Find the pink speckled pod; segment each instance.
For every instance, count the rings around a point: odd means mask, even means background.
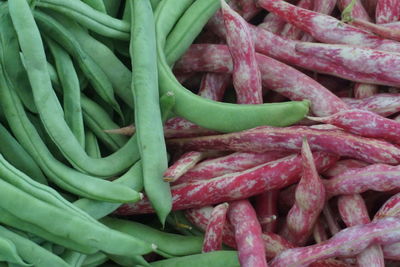
[[[261,23],[256,27],[269,31],[278,35],[279,35],[286,23],[287,22],[278,16],[272,13],[268,13],[265,17],[262,23]]]
[[[303,36],[304,32],[300,29],[293,25],[294,24],[287,23],[283,28],[280,35],[283,37],[294,40],[298,40]],[[313,9],[314,1],[312,0],[301,0],[297,3],[297,7],[298,7],[311,10]]]
[[[306,137],[312,150],[318,150],[357,159],[371,163],[376,163],[399,164],[400,156],[400,149],[396,146],[382,140],[367,138],[348,133],[338,130],[328,130],[314,129],[310,127],[296,126],[281,128],[266,126],[263,126],[240,132],[221,135],[191,138],[173,139],[168,140],[168,146],[172,148],[186,150],[206,150],[211,149],[232,151],[248,151],[261,153],[267,151],[299,151],[301,148],[302,138]]]
[[[207,225],[204,238],[202,252],[208,252],[212,251],[221,250],[222,246],[222,242],[223,230],[225,225],[226,217],[228,211],[229,205],[228,203],[223,203],[214,207]]]
[[[314,163],[310,148],[306,140],[304,139],[302,149],[302,158],[303,166],[302,177],[296,188],[295,199],[295,203],[287,215],[286,221],[288,230],[288,240],[298,245],[304,245],[312,232],[313,227],[318,217],[324,206],[325,200],[325,187],[321,181],[315,166]]]
[[[371,19],[363,5],[361,1],[362,0],[356,0],[355,5],[353,6],[351,14],[352,18],[358,18],[367,21],[371,21]],[[351,0],[338,0],[337,3],[340,10],[342,11],[353,1]]]
[[[387,119],[369,111],[353,109],[354,110],[348,110],[342,111],[330,116],[321,118],[317,117],[308,117],[309,119],[325,123],[334,125],[344,129],[349,132],[357,134],[362,136],[369,137],[385,139],[392,142],[396,143],[400,143],[400,122],[395,121],[390,119]]]
[[[377,2],[376,11],[375,15],[376,21],[379,24],[387,23],[397,21],[400,19],[400,2],[397,0],[378,0]]]
[[[320,243],[325,241],[328,240],[328,236],[325,227],[326,223],[323,216],[320,216],[317,220],[314,226],[313,231],[313,237],[316,243]]]
[[[279,194],[279,190],[270,190],[259,195],[255,196],[255,204],[254,204],[257,215],[262,228],[263,232],[276,232],[277,226],[278,226],[277,219],[278,212],[277,207],[277,202]]]
[[[368,224],[349,227],[337,233],[334,237],[324,242],[306,247],[289,249],[280,254],[271,261],[270,265],[274,267],[282,266],[291,267],[295,267],[305,266],[320,259],[324,259],[332,257],[355,256],[371,245],[382,244],[382,245],[395,243],[400,241],[400,217],[387,217]]]
[[[167,120],[164,126],[164,137],[167,138],[177,138],[182,137],[197,136],[208,135],[216,132],[205,128],[203,128],[193,123],[182,118],[177,117]]]
[[[237,94],[237,100],[239,104],[259,104],[263,103],[262,94],[261,74],[256,60],[253,40],[252,40],[250,31],[247,27],[246,21],[226,4],[224,0],[221,0],[221,8],[226,31],[226,39],[231,56],[232,54],[233,68],[232,76],[233,80],[233,84]]]
[[[191,169],[180,178],[175,184],[186,182],[192,182],[202,180],[206,180],[226,174],[231,173],[242,171],[252,168],[258,165],[284,157],[290,154],[285,152],[280,152],[270,151],[272,152],[260,153],[254,153],[238,152],[225,156],[212,159],[206,160],[198,164]]]
[[[339,66],[350,69],[355,72],[360,73],[351,78],[354,80],[363,80],[366,75],[371,83],[398,86],[400,83],[400,75],[398,70],[400,61],[400,54],[372,49],[353,46],[310,43],[300,43],[296,45],[296,50],[301,53],[309,55],[312,55],[317,58],[321,58]]]
[[[357,100],[350,98],[342,98],[343,101],[349,106],[354,109],[358,109],[367,110],[375,113],[384,117],[392,115],[400,111],[400,94],[396,94],[382,93],[383,94],[378,94],[362,99]]]
[[[337,162],[329,169],[325,172],[324,171],[323,176],[329,178],[334,177],[350,169],[360,168],[365,167],[369,165],[368,163],[357,160],[351,159],[344,159],[346,160],[341,160]]]
[[[343,220],[348,227],[370,223],[370,219],[368,213],[367,208],[363,199],[359,194],[354,194],[352,195],[343,195],[338,198],[338,205],[339,211]],[[385,265],[383,254],[381,246],[377,245],[372,245],[366,249],[357,256],[357,262],[359,266],[366,267],[371,266],[384,267]]]
[[[354,94],[355,98],[360,99],[369,97],[374,95],[378,93],[379,89],[379,86],[375,84],[357,83],[356,83],[354,87]]]
[[[364,192],[368,190],[383,191],[389,191],[400,187],[400,165],[396,166],[392,166],[383,164],[374,164],[363,168],[351,169],[332,178],[326,181],[324,181],[327,195],[327,197],[344,194],[355,194]]]
[[[347,108],[347,105],[332,93],[313,79],[299,71],[285,64],[263,55],[257,53],[256,58],[261,74],[262,82],[264,86],[281,94],[293,100],[302,100],[307,99],[311,101],[311,108],[313,113],[319,116],[323,114],[330,115]],[[231,72],[233,68],[232,65],[232,59],[226,46],[222,45],[206,45],[196,44],[191,46],[187,52],[175,66],[176,71],[191,72],[205,71],[208,72]]]
[[[173,182],[177,180],[197,163],[205,157],[207,156],[207,153],[194,151],[191,151],[184,154],[172,165],[164,172],[164,180],[168,182]]]
[[[173,210],[178,210],[198,207],[240,199],[244,199],[261,193],[268,190],[277,189],[290,185],[298,181],[301,170],[301,157],[297,155],[293,155],[271,162],[267,163],[242,172],[228,174],[209,180],[181,184],[171,187],[171,191],[173,199]],[[152,213],[154,211],[146,196],[144,199],[136,203],[123,204],[116,212],[116,214],[123,215],[146,213]],[[317,168],[321,170],[328,168],[337,160],[337,156],[317,151],[314,155]]]
[[[261,227],[257,219],[257,216],[253,208],[248,200],[239,200],[230,203],[230,207],[228,213],[228,217],[233,227],[238,251],[239,263],[244,267],[263,267],[268,266],[265,255],[265,250],[262,237],[262,232]]]
[[[400,214],[400,193],[397,193],[386,201],[382,206],[376,213],[374,217],[374,220],[380,219],[389,216],[399,216]]]
[[[201,81],[199,92],[198,94],[203,97],[209,99],[217,101],[221,101],[223,98],[223,96],[227,87],[230,83],[231,79],[231,75],[230,74],[218,73],[206,73],[203,77]]]
[[[356,26],[376,34],[382,37],[383,38],[392,39],[390,40],[400,41],[400,29],[393,28],[385,26],[385,24],[374,24],[367,21],[362,20],[358,19],[353,19],[355,20],[351,23]]]

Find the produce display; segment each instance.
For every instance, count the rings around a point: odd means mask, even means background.
[[[392,0],[0,0],[0,266],[75,267],[115,266],[300,267],[400,266],[400,1]]]

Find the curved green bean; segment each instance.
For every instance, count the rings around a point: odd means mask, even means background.
[[[39,33],[33,21],[31,10],[26,10],[21,16],[22,2],[18,2],[20,11],[16,12],[17,18],[16,28],[21,30],[18,35],[20,39],[21,48],[25,57],[30,59],[25,61],[30,63],[28,70],[28,74],[33,88],[35,101],[42,121],[47,131],[68,161],[77,169],[92,175],[103,177],[107,177],[115,175],[123,171],[133,164],[138,158],[135,152],[136,148],[136,141],[131,138],[129,142],[118,153],[102,159],[95,159],[88,157],[84,150],[74,136],[65,122],[62,117],[62,110],[52,89],[47,71],[44,63],[45,57]],[[27,22],[29,15],[32,20],[32,24]],[[38,44],[32,47],[31,42]],[[129,158],[125,155],[131,155]],[[30,27],[26,27],[29,23]]]
[[[17,264],[23,266],[32,266],[29,264],[24,262],[24,261],[19,255],[15,245],[12,241],[0,235],[0,261],[5,261],[11,263]]]
[[[23,147],[19,144],[3,125],[0,124],[0,141],[1,145],[0,148],[0,152],[6,159],[8,161],[14,166],[21,171],[30,177],[38,182],[43,184],[47,184],[47,181],[40,168],[33,159]]]
[[[24,260],[34,265],[34,266],[51,267],[57,266],[60,267],[68,267],[70,266],[59,257],[43,248],[30,240],[0,225],[0,236],[4,237],[12,241],[15,245],[18,252]]]
[[[153,14],[149,0],[131,2],[132,25],[130,47],[130,52],[132,60],[132,67],[134,66],[132,81],[132,88],[135,104],[135,122],[138,144],[142,162],[144,189],[162,224],[164,224],[166,218],[172,207],[172,198],[169,186],[169,183],[163,181],[163,174],[168,166],[168,162],[166,148],[163,131],[163,127],[159,101],[159,96],[157,79],[157,64],[155,32]]]
[[[80,1],[62,0],[42,0],[37,2],[37,6],[39,7],[53,10],[63,14],[76,21],[92,31],[104,36],[116,39],[123,40],[129,40],[130,36],[130,25],[124,21],[116,19],[110,16],[96,10],[92,8],[84,3]]]
[[[103,1],[101,0],[82,0],[82,2],[83,2],[94,9],[100,12],[105,13],[106,13],[106,8]]]
[[[101,252],[97,252],[97,253],[89,255],[87,255],[87,256],[82,265],[82,266],[87,267],[94,267],[99,266],[103,263],[104,263],[108,260],[108,256],[105,254]]]
[[[106,13],[110,16],[114,18],[117,16],[121,3],[121,0],[103,0],[104,4],[106,7]]]
[[[189,266],[194,267],[201,267],[205,266],[210,267],[218,267],[222,266],[229,267],[240,267],[240,264],[238,260],[237,251],[215,251],[201,254],[197,254],[188,256],[171,258],[171,259],[162,260],[151,263],[151,266],[158,267],[185,267]]]
[[[81,267],[87,256],[84,254],[71,250],[65,250],[60,256],[62,259],[72,267]]]
[[[65,50],[61,48],[58,44],[50,39],[47,39],[47,43],[53,56],[56,68],[63,92],[63,108],[65,121],[80,144],[84,147],[85,141],[85,137],[82,113],[81,107],[80,94],[81,94],[79,80],[73,64],[72,60]]]
[[[93,133],[93,132],[87,129],[85,132],[85,150],[87,154],[91,157],[96,158],[101,158],[101,153],[97,138],[96,137]]]
[[[298,102],[294,101],[289,102],[254,105],[245,105],[222,103],[209,100],[196,95],[185,88],[177,81],[167,63],[163,48],[166,44],[166,38],[175,24],[192,1],[188,0],[180,1],[178,6],[174,0],[163,0],[158,6],[156,13],[157,48],[160,91],[163,93],[170,90],[174,92],[176,99],[176,104],[173,111],[178,115],[203,127],[222,132],[233,132],[251,128],[262,125],[285,126],[292,124],[302,119],[308,113],[309,105],[309,101],[302,101]],[[185,15],[187,19],[193,18],[194,20],[199,19],[198,10],[189,9],[193,16]],[[179,42],[183,52],[178,52],[181,48],[175,50],[177,54],[183,53],[188,44]],[[219,0],[203,0],[205,6],[207,4],[212,5]],[[189,35],[193,34],[195,36],[197,32],[185,31],[180,30],[181,34]],[[181,38],[178,34],[173,37],[188,40],[195,37],[186,36],[186,38]],[[193,22],[185,21],[190,25],[196,25]],[[200,23],[204,24],[205,19],[201,19]],[[209,17],[209,13],[204,14]],[[196,29],[201,28],[197,26]]]

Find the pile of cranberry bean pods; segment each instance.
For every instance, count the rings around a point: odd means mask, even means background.
[[[297,267],[399,266],[400,255],[400,1],[392,0],[32,0],[0,0],[0,185],[0,266],[156,266]]]

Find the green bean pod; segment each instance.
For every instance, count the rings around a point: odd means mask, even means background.
[[[81,267],[87,256],[84,254],[71,250],[65,250],[60,256],[63,260],[73,267]]]
[[[103,0],[82,0],[82,2],[83,2],[94,9],[100,12],[105,13],[106,13],[106,8],[104,4]]]
[[[176,102],[174,109],[175,114],[206,128],[222,132],[233,132],[256,127],[261,125],[284,126],[290,125],[302,119],[308,113],[309,105],[309,101],[295,101],[279,103],[252,105],[243,105],[217,102],[206,99],[196,95],[185,88],[177,81],[172,72],[166,59],[164,49],[167,37],[170,32],[188,6],[193,1],[180,1],[178,7],[175,1],[171,0],[164,0],[159,5],[156,12],[157,49],[158,57],[159,82],[161,94],[167,91],[174,91]],[[199,10],[195,9],[189,9],[193,16],[184,15],[187,25],[196,29],[202,28],[195,24],[198,20],[203,26],[208,19],[211,13],[205,12],[206,18],[199,19]],[[181,34],[194,36],[179,37],[177,33],[174,38],[189,40],[194,39],[198,32],[187,30],[183,31],[180,29]],[[175,48],[177,54],[183,53],[187,47],[187,42],[178,43],[183,48]],[[213,5],[219,0],[204,0],[201,6]],[[187,21],[192,17],[194,21]]]
[[[33,242],[27,238],[16,233],[0,225],[0,236],[4,237],[10,240],[14,243],[18,253],[23,259],[29,263],[33,264],[34,266],[49,267],[55,267],[53,266],[62,267],[68,267],[69,265],[64,261],[60,258],[54,254],[49,252],[45,249]]]
[[[87,267],[94,267],[99,266],[104,263],[108,260],[108,256],[105,254],[101,252],[97,252],[97,253],[89,255],[86,257],[82,265],[82,266]]]
[[[169,259],[152,262],[150,266],[159,267],[185,267],[189,266],[194,267],[201,267],[205,266],[210,267],[218,267],[222,266],[229,267],[240,267],[240,264],[238,260],[237,251],[215,251],[211,252],[181,257],[177,257]]]
[[[159,94],[158,89],[156,45],[153,14],[149,0],[131,2],[132,25],[130,47],[130,52],[132,60],[133,75],[132,80],[132,88],[135,104],[135,121],[138,144],[142,162],[144,189],[161,222],[164,224],[166,218],[172,207],[172,197],[170,191],[169,184],[163,181],[163,174],[168,166],[168,162],[164,137],[162,120],[159,102]]]
[[[96,158],[101,158],[101,153],[97,138],[96,137],[93,133],[93,132],[87,129],[85,132],[85,150],[87,154],[91,157]]]
[[[50,9],[63,14],[76,21],[92,31],[104,36],[116,39],[123,40],[129,40],[130,36],[130,25],[124,21],[116,19],[110,16],[100,12],[92,8],[84,3],[80,1],[60,0],[42,0],[37,2],[37,7],[43,8]]]
[[[106,13],[110,16],[114,18],[117,16],[121,4],[121,0],[103,0],[103,2],[106,7]]]
[[[5,261],[11,263],[17,264],[23,266],[32,266],[29,264],[24,262],[24,261],[19,255],[15,245],[12,241],[6,238],[0,234],[0,261]]]
[[[64,49],[63,49],[55,42],[50,39],[47,39],[47,43],[53,56],[55,63],[57,72],[59,77],[63,92],[63,103],[64,117],[66,122],[75,136],[79,143],[84,147],[85,141],[85,136],[82,113],[80,95],[81,95],[80,88],[79,80],[72,61],[71,59]]]

